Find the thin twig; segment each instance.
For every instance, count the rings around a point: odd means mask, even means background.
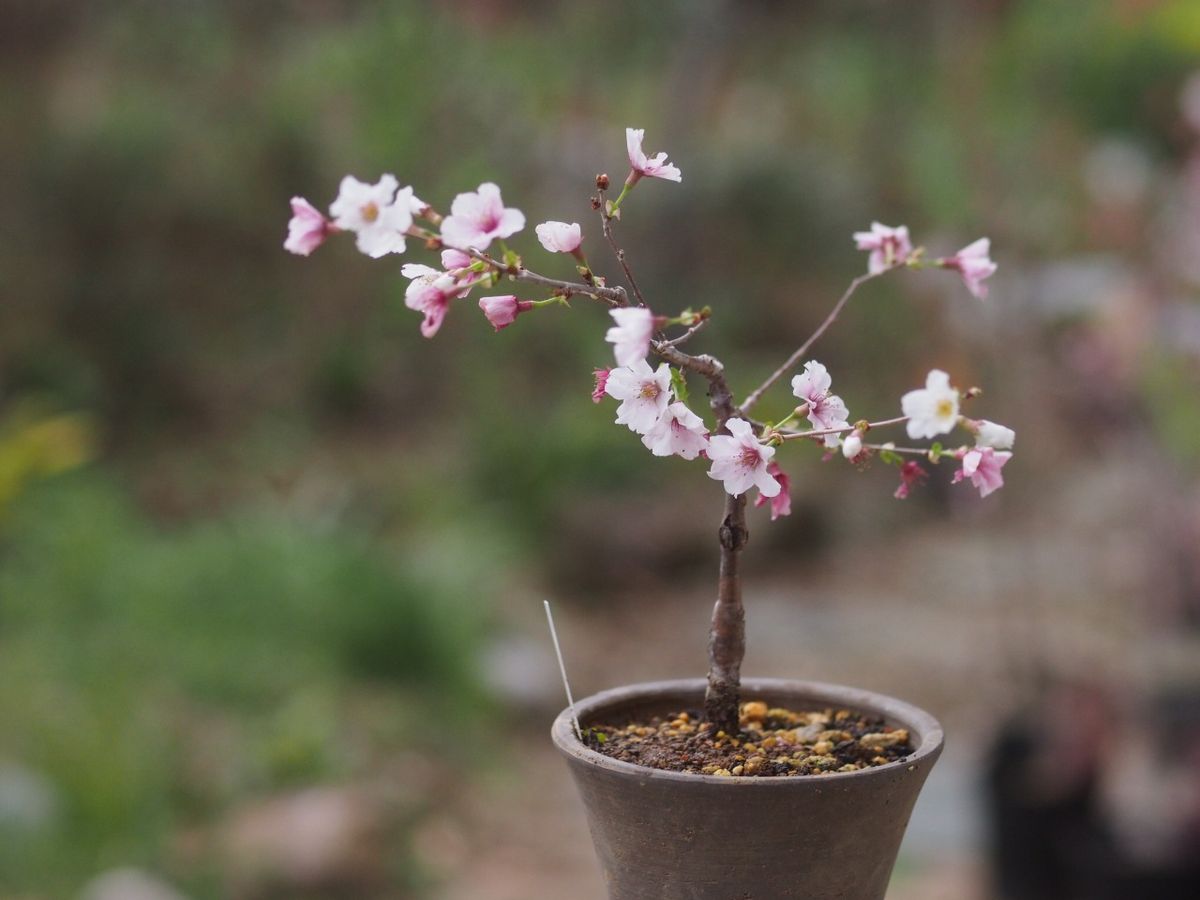
[[[889,444],[863,444],[864,448],[879,451],[888,451],[900,454],[908,454],[928,457],[930,453],[930,448],[897,447]],[[943,450],[940,455],[943,456],[953,455],[953,453]]]
[[[485,263],[500,273],[516,279],[549,288],[568,297],[574,295],[588,296],[598,300],[602,300],[614,307],[629,305],[625,288],[590,285],[580,282],[571,282],[542,275],[522,266],[509,266],[489,255],[472,248],[465,250],[468,255]]]
[[[854,431],[859,426],[851,424],[844,427],[799,432],[791,431],[782,431],[778,432],[781,439],[786,440],[814,437],[820,437]],[[908,415],[890,419],[867,423],[867,429],[870,429],[903,423],[908,421]]]
[[[706,318],[691,327],[683,334],[675,338],[661,342],[663,346],[670,347],[677,347],[684,343],[705,327],[710,320]]]
[[[639,306],[646,307],[646,302],[626,258],[625,252],[617,243],[611,227],[612,217],[608,215],[605,205],[605,191],[601,189],[598,193],[600,204],[599,211],[601,219],[603,235],[613,252],[622,268],[626,278],[636,297]]]
[[[861,285],[891,270],[887,269],[880,272],[863,274],[853,280],[825,319],[816,330],[794,353],[742,402],[739,409],[743,414],[749,411],[774,384],[790,370],[795,367],[817,341],[834,322],[851,297]]]

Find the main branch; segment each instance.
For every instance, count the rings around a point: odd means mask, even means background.
[[[705,718],[714,728],[732,735],[739,732],[740,670],[745,652],[745,616],[741,590],[740,569],[741,553],[749,539],[745,516],[746,494],[736,496],[727,495],[723,519],[719,531],[721,553],[717,599],[713,611],[710,629],[708,685],[705,698]],[[690,355],[678,350],[671,342],[659,341],[652,345],[655,353],[671,364],[703,376],[709,382],[709,399],[717,420],[718,431],[726,432],[726,422],[738,414],[721,362],[710,355]]]

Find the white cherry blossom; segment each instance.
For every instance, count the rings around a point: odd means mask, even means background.
[[[656,456],[667,456],[676,455],[688,460],[694,459],[702,452],[708,449],[707,430],[702,419],[694,413],[683,403],[678,401],[670,404],[655,424],[642,438],[642,442]]]
[[[630,176],[635,180],[643,176],[654,177],[681,183],[681,172],[678,167],[668,162],[666,152],[661,152],[649,159],[642,148],[644,136],[644,129],[626,128],[628,158],[634,174]]]
[[[639,360],[644,360],[648,353],[651,339],[655,329],[655,318],[649,309],[639,307],[611,309],[610,314],[617,324],[606,332],[605,340],[614,344],[614,356],[618,366],[630,366]]]
[[[957,423],[959,416],[959,392],[950,385],[949,376],[945,371],[935,369],[928,373],[925,388],[907,392],[901,399],[902,413],[909,418],[906,426],[909,437],[914,439],[931,438],[951,432]]]
[[[329,208],[335,227],[356,233],[356,245],[361,252],[373,258],[379,258],[390,253],[403,253],[406,248],[405,232],[412,224],[412,187],[400,188],[395,176],[386,174],[374,185],[362,182],[347,174],[341,182],[338,196]]]
[[[1011,450],[1015,441],[1015,432],[1008,427],[986,420],[980,420],[970,423],[975,433],[977,447],[989,447],[1000,450]]]
[[[713,479],[722,481],[726,492],[737,497],[756,486],[765,498],[775,497],[781,490],[780,482],[768,471],[768,466],[775,452],[775,448],[762,444],[755,435],[751,423],[735,416],[725,423],[730,435],[714,435],[709,438],[708,456],[713,463],[707,475]]]
[[[663,362],[655,372],[643,358],[631,365],[610,370],[605,385],[605,390],[608,395],[622,401],[617,410],[616,424],[625,424],[631,431],[644,435],[652,429],[666,410],[670,399],[670,387],[671,377],[668,365]]]

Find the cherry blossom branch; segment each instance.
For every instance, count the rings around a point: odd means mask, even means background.
[[[895,418],[865,423],[865,429],[862,422],[841,427],[799,432],[787,431],[779,431],[775,432],[782,441],[804,438],[819,437],[862,430],[864,431],[875,428],[904,423],[910,419],[907,415]]]
[[[898,447],[888,444],[863,444],[864,448],[879,451],[887,451],[899,454],[908,454],[929,457],[930,453],[930,448],[920,448]]]
[[[708,354],[694,355],[687,354],[679,350],[668,341],[655,341],[650,345],[654,352],[665,361],[679,368],[694,372],[705,378],[709,383],[709,393],[710,405],[717,418],[717,430],[723,428],[727,420],[737,414],[732,393],[725,378],[723,364],[717,359]]]
[[[568,297],[572,295],[584,295],[605,301],[611,306],[615,307],[628,305],[628,299],[624,288],[585,284],[581,282],[571,282],[542,275],[522,266],[508,265],[487,254],[469,247],[465,252],[470,256],[485,263],[498,272],[516,279],[549,288],[562,293]]]
[[[602,187],[598,193],[600,203],[599,208],[603,234],[607,242],[614,253],[638,302],[639,306],[646,307],[646,302],[626,258],[625,252],[617,243],[611,227],[612,217],[605,208],[605,191]]]
[[[742,402],[738,411],[743,414],[747,413],[775,383],[800,362],[815,343],[835,321],[842,310],[860,286],[892,270],[889,268],[879,272],[863,274],[853,279],[845,291],[825,319],[812,334],[794,353]]]
[[[661,342],[664,347],[676,347],[684,343],[705,327],[710,320],[706,318],[691,327],[683,334],[675,338]]]

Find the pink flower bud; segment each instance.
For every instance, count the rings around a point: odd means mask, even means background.
[[[581,243],[582,237],[580,224],[574,223],[567,223],[555,221],[548,221],[536,226],[535,230],[538,238],[543,247],[550,252],[576,253]]]
[[[593,369],[593,374],[595,382],[593,391],[591,397],[594,403],[600,403],[607,395],[606,386],[611,369]]]
[[[895,499],[906,499],[913,485],[928,477],[928,474],[918,462],[911,460],[903,463],[900,469],[900,476],[901,482],[894,494]]]
[[[519,313],[532,309],[532,303],[528,301],[519,301],[514,295],[501,295],[503,296],[481,297],[478,304],[488,320],[497,332],[512,324]]]
[[[457,269],[468,268],[475,261],[466,253],[458,249],[447,248],[442,251],[441,256],[442,267],[448,271]]]

